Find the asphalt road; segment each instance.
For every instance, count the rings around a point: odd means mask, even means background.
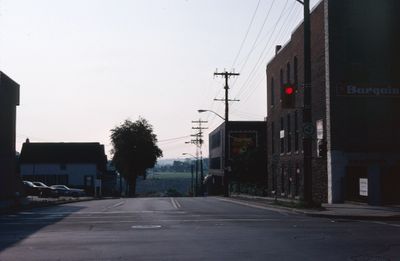
[[[400,260],[400,222],[392,222],[334,220],[308,217],[298,214],[237,202],[229,199],[209,197],[205,198],[144,198],[100,200],[74,203],[22,212],[16,214],[0,216],[0,260],[191,260],[358,260]]]

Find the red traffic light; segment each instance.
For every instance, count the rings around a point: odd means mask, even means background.
[[[294,88],[291,86],[286,86],[284,90],[285,94],[286,94],[290,95],[294,93]]]
[[[281,105],[283,109],[294,109],[295,107],[296,94],[295,87],[297,86],[290,84],[284,84],[286,85],[282,86],[281,93]]]

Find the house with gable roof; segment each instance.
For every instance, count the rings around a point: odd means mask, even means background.
[[[105,153],[104,145],[97,143],[39,143],[30,142],[28,138],[22,147],[20,158],[20,172],[22,179],[32,181],[40,181],[49,185],[61,184],[76,188],[82,188],[89,194],[99,195],[101,192],[101,179],[107,170],[107,157]]]

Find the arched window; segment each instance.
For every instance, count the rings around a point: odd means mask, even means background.
[[[270,102],[271,106],[274,106],[275,102],[275,90],[274,79],[272,76],[270,84]]]
[[[282,102],[283,93],[284,77],[283,73],[283,69],[281,69],[280,72],[280,87],[279,85],[280,93],[280,99]]]
[[[294,59],[293,63],[294,61],[293,67],[294,67],[293,69],[294,73],[293,78],[294,76],[294,84],[296,84],[297,86],[298,82],[298,60],[296,56],[295,55]]]

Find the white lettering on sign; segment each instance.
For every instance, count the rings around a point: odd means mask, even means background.
[[[373,95],[377,96],[384,95],[382,96],[400,95],[400,88],[386,87],[382,88],[374,87],[366,87],[368,88],[359,87],[352,85],[348,85],[346,89],[347,94],[356,95]]]
[[[359,192],[360,196],[368,196],[368,179],[366,178],[360,178],[359,181]]]

